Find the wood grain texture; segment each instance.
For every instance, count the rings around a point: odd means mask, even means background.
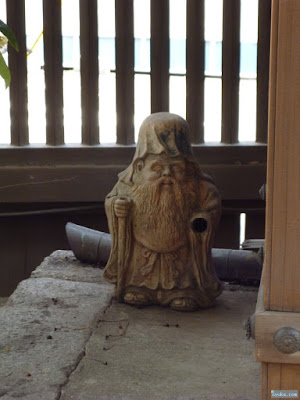
[[[269,112],[268,135],[268,154],[267,158],[268,162],[267,173],[267,183],[266,216],[265,259],[264,276],[265,285],[264,292],[264,308],[269,311],[270,308],[270,296],[271,274],[272,246],[272,232],[273,210],[273,193],[274,187],[273,183],[274,177],[274,164],[275,128],[276,106],[277,69],[278,30],[279,8],[279,0],[273,0],[272,3],[271,39],[270,58],[270,71],[269,94]]]
[[[27,54],[25,28],[25,0],[11,0],[7,2],[7,23],[15,34],[18,43],[19,51],[17,52],[12,46],[8,45],[8,54],[9,66],[11,74],[10,95],[11,137],[11,145],[20,146],[28,145],[29,141],[28,130],[28,107],[27,80]]]
[[[99,98],[98,94],[99,88],[98,45],[98,32],[97,9],[97,0],[90,0],[87,2],[83,0],[80,0],[80,62],[81,84],[81,99],[82,121],[82,144],[89,145],[94,145],[99,143]]]
[[[61,20],[61,0],[43,0],[44,46],[45,91],[46,107],[46,132],[47,144],[55,146],[60,145],[64,143],[64,128],[63,105],[63,79],[62,56],[62,43]]]
[[[135,146],[126,146],[108,145],[94,146],[68,145],[53,149],[46,146],[37,146],[17,147],[13,148],[10,146],[0,146],[0,168],[9,166],[44,165],[77,165],[78,167],[91,164],[112,165],[124,165],[129,164],[135,151]],[[217,164],[226,165],[234,165],[238,167],[261,165],[266,166],[266,161],[267,149],[265,145],[246,145],[228,146],[220,144],[214,145],[206,145],[193,146],[193,153],[202,165],[212,165]],[[259,178],[254,180],[253,186],[256,192],[255,198],[259,198],[258,191],[261,180]],[[265,182],[265,176],[262,181]]]
[[[268,383],[267,390],[267,397],[265,398],[260,399],[262,400],[271,399],[271,390],[280,390],[281,388],[281,382],[280,384],[281,376],[281,368],[282,368],[281,364],[268,363],[267,380],[267,385]]]
[[[299,213],[300,195],[300,170],[299,159],[300,143],[299,139],[300,123],[299,103],[300,85],[300,71],[298,65],[300,54],[300,3],[296,0],[272,0],[270,77],[269,108],[268,155],[267,196],[266,243],[266,254],[264,272],[265,287],[264,300],[265,309],[275,311],[268,311],[257,316],[256,354],[263,363],[262,368],[262,375],[261,400],[271,399],[270,390],[300,390],[300,351],[290,355],[279,353],[273,344],[274,333],[286,325],[300,330],[300,292],[297,284],[300,280],[299,262],[300,250],[298,242],[300,231],[300,217]]]
[[[255,356],[257,361],[275,363],[296,364],[300,364],[300,350],[292,354],[284,354],[277,349],[273,343],[274,337],[278,330],[284,327],[291,327],[299,331],[300,331],[300,313],[280,312],[265,311],[257,314],[255,320]]]
[[[169,111],[169,64],[170,62],[169,57],[170,53],[169,46],[169,0],[151,0],[151,113],[165,111]]]
[[[204,0],[189,0],[187,3],[187,27],[186,50],[186,108],[187,120],[190,127],[192,143],[204,143],[204,67],[205,53],[204,30]]]
[[[2,202],[17,202],[15,203],[34,202],[67,201],[69,202],[80,201],[103,201],[107,194],[111,189],[113,182],[116,182],[118,174],[125,169],[128,165],[127,163],[121,164],[118,163],[114,165],[88,164],[79,167],[75,165],[60,165],[52,166],[42,165],[19,167],[13,166],[0,169],[0,193]],[[249,181],[255,182],[256,178],[264,179],[265,173],[265,166],[224,166],[206,165],[202,164],[201,166],[204,171],[214,176],[215,182],[221,193],[222,199],[235,200],[242,200],[257,199],[257,194],[256,187],[248,184]],[[228,242],[236,242],[236,238],[229,238],[227,232]],[[235,182],[235,185],[230,185],[229,182]],[[233,229],[238,231],[238,226]]]
[[[117,144],[128,145],[134,143],[134,48],[133,25],[133,0],[116,0],[115,4],[116,20],[116,94],[117,124]]]
[[[268,391],[268,364],[266,363],[261,363],[261,376],[260,399],[263,400],[267,399]]]
[[[300,27],[299,23],[300,13],[300,3],[295,0],[279,2],[278,46],[277,55],[276,100],[275,117],[274,144],[273,185],[272,198],[273,216],[270,228],[272,232],[272,244],[270,288],[270,310],[300,311],[300,293],[296,283],[300,281],[300,270],[298,266],[300,255],[300,249],[297,238],[300,234],[300,217],[299,213],[300,195],[300,169],[299,164],[300,142],[300,119],[299,106],[300,84],[300,73],[298,62],[300,55]]]
[[[300,365],[295,365],[283,364],[281,368],[281,389],[286,390],[298,390],[300,393]]]
[[[257,114],[256,127],[256,141],[258,142],[267,143],[268,121],[268,102],[269,80],[269,64],[270,46],[271,4],[271,0],[259,0],[258,31],[257,58],[257,99],[256,110]]]
[[[240,59],[240,0],[223,1],[223,30],[222,53],[222,128],[221,139],[222,143],[238,143],[238,137],[239,103],[239,81]]]

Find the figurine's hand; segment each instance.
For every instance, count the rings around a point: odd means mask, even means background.
[[[125,218],[128,214],[129,210],[131,206],[131,201],[129,198],[125,197],[121,197],[117,199],[116,199],[114,203],[114,209],[115,215],[119,218]]]

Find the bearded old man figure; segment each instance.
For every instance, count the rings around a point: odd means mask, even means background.
[[[131,304],[140,305],[158,304],[182,311],[190,311],[211,306],[216,298],[221,292],[221,284],[216,276],[211,256],[211,250],[213,235],[219,220],[220,212],[220,196],[211,178],[203,173],[192,153],[187,122],[179,116],[168,113],[158,113],[148,116],[141,126],[136,151],[131,165],[119,175],[119,180],[104,202],[112,238],[112,247],[110,257],[104,272],[104,277],[110,282],[116,284],[116,294],[119,300]]]

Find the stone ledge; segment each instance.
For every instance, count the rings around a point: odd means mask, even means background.
[[[82,282],[101,283],[109,285],[103,278],[103,270],[96,265],[87,264],[77,260],[72,251],[57,250],[50,255],[51,256],[45,258],[43,262],[32,272],[31,277],[34,278],[50,278],[74,281]]]
[[[85,353],[85,346],[94,328],[111,303],[113,286],[102,281],[102,270],[86,264],[82,265],[72,258],[72,252],[66,251],[56,251],[44,260],[42,264],[33,273],[31,278],[21,282],[15,291],[10,297],[6,305],[0,308],[1,329],[0,334],[0,398],[6,400],[13,399],[17,397],[28,400],[53,400],[59,398],[61,389],[66,383],[70,374],[74,370]]]
[[[86,400],[110,399],[115,400],[172,400],[176,399],[193,400],[256,400],[259,396],[259,364],[253,360],[253,342],[246,340],[243,325],[244,320],[255,311],[256,291],[227,290],[217,299],[215,307],[190,313],[181,313],[169,309],[153,306],[142,309],[112,302],[113,286],[102,281],[102,271],[94,266],[77,262],[70,251],[57,251],[45,259],[29,279],[21,282],[5,306],[0,308],[0,396],[1,400]]]

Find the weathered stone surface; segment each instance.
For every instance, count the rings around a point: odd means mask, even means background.
[[[76,312],[73,311],[73,319],[69,312],[64,314],[59,312],[57,317],[53,311],[24,307],[13,307],[13,311],[9,307],[5,307],[0,310],[1,322],[5,328],[0,335],[1,348],[0,375],[0,393],[13,398],[18,397],[25,399],[56,399],[61,387],[71,372],[76,366],[83,354],[84,346],[90,335],[90,328],[79,331],[74,330],[81,327],[82,322],[88,323],[85,317],[85,321],[75,319]]]
[[[112,290],[112,285],[105,284],[101,285],[93,283],[68,281],[50,278],[41,278],[37,279],[31,278],[21,282],[15,291],[10,297],[7,302],[8,306],[14,305],[35,306],[39,308],[56,306],[55,309],[60,308],[81,308],[83,304],[96,303],[97,306],[111,294]]]
[[[31,277],[34,278],[51,278],[75,281],[83,282],[106,283],[106,281],[102,278],[103,270],[94,265],[87,264],[77,260],[72,251],[57,250],[50,255],[51,256],[45,258],[43,262],[32,272]]]
[[[7,297],[0,297],[0,307],[4,306],[5,305],[7,301]]]
[[[86,344],[98,320],[109,306],[111,301],[113,286],[105,283],[76,282],[81,279],[81,272],[76,276],[74,267],[68,264],[68,260],[64,259],[62,266],[59,260],[67,252],[56,252],[45,261],[40,269],[40,274],[47,275],[47,267],[53,277],[54,271],[60,269],[67,272],[57,273],[56,277],[71,276],[67,273],[72,270],[72,281],[50,278],[32,278],[21,282],[4,307],[0,307],[0,318],[1,322],[0,339],[0,397],[7,400],[18,398],[33,400],[53,400],[59,398],[61,388],[66,382],[84,354]]]
[[[253,342],[246,341],[242,323],[246,317],[254,311],[256,299],[256,292],[226,291],[213,308],[192,313],[181,313],[165,308],[153,307],[138,309],[122,304],[113,304],[105,316],[105,320],[100,323],[88,342],[86,354],[72,375],[67,385],[63,388],[61,400],[97,400],[101,399],[128,400],[172,400],[176,399],[191,400],[257,400],[259,396],[259,383],[260,365],[253,360]]]
[[[69,259],[70,252],[59,251],[52,254],[40,270],[41,277],[28,279],[20,284],[5,306],[0,308],[0,398],[4,400],[73,400],[163,400],[257,400],[259,396],[259,364],[253,360],[253,341],[246,341],[242,322],[254,311],[257,291],[226,290],[218,300],[216,307],[192,313],[181,313],[169,309],[152,306],[141,309],[122,304],[111,303],[112,285],[81,281],[81,270],[76,277],[73,261]],[[60,278],[70,276],[67,271],[71,272],[72,280]],[[51,277],[47,277],[47,267],[50,271]],[[92,271],[97,269],[87,265]]]

